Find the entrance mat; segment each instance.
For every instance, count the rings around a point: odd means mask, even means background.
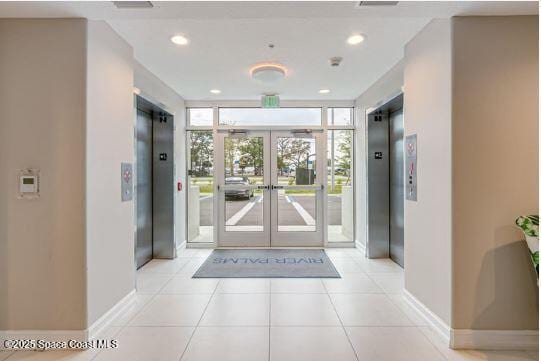
[[[341,278],[325,251],[320,249],[218,249],[213,251],[193,276],[193,278]]]

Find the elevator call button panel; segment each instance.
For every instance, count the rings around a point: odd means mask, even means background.
[[[133,198],[133,168],[131,163],[121,163],[121,202],[131,201]]]
[[[406,194],[406,199],[412,201],[417,201],[417,134],[406,136],[405,140],[406,170],[405,174]]]

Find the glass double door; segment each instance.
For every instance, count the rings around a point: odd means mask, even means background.
[[[322,133],[282,131],[230,131],[217,133],[215,157],[215,177],[218,187],[218,197],[215,203],[218,220],[218,247],[284,247],[323,246],[323,211],[324,173],[325,167],[323,154]]]

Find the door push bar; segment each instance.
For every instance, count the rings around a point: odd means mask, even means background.
[[[266,185],[254,185],[250,186],[238,186],[231,189],[266,189],[266,190],[270,189],[270,186]],[[218,190],[220,191],[226,189],[224,185],[218,185]]]
[[[275,190],[285,189],[286,187],[286,186],[282,185],[271,185],[271,189],[273,190],[277,189]],[[307,187],[310,189],[318,189],[316,188],[320,187],[321,190],[325,189],[323,184],[319,185],[318,187],[318,185],[311,187]],[[293,188],[294,190],[294,187],[290,187]],[[267,187],[266,189],[268,189]]]

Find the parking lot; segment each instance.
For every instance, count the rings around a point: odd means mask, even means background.
[[[314,225],[316,216],[316,204],[314,194],[287,194],[280,192],[278,199],[278,224],[291,226]],[[241,226],[246,226],[263,225],[263,196],[256,194],[250,200],[235,198],[227,198],[225,208],[226,224],[232,226],[236,225]],[[330,194],[328,197],[328,213],[329,225],[341,225],[341,196],[336,194]],[[212,214],[213,194],[200,195],[200,226],[212,226]]]

